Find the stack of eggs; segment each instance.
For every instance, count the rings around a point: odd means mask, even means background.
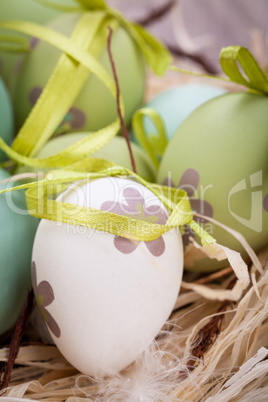
[[[0,299],[0,336],[12,329],[29,287],[31,270],[36,301],[53,339],[65,357],[82,372],[94,376],[110,375],[124,368],[135,360],[159,331],[172,311],[180,288],[183,266],[183,248],[180,230],[171,231],[152,241],[139,241],[74,225],[42,219],[37,230],[38,220],[29,216],[26,209],[24,193],[15,193],[9,197],[0,194],[1,239],[0,277],[7,286]],[[219,243],[240,250],[234,239],[208,220],[212,217],[242,233],[256,251],[267,243],[268,225],[268,174],[265,159],[268,145],[265,133],[267,97],[248,93],[226,93],[220,88],[204,85],[186,85],[164,92],[147,105],[157,111],[162,118],[166,129],[168,143],[161,160],[158,172],[147,154],[136,142],[134,133],[132,147],[138,174],[147,181],[183,188],[188,194],[193,210],[207,218],[196,218]],[[72,184],[57,200],[164,225],[170,213],[156,195],[131,177],[104,178]],[[33,157],[44,158],[57,154],[71,145],[113,122],[117,116],[115,100],[98,78],[91,73],[82,90],[58,127],[52,139]],[[54,70],[61,51],[33,37],[30,42],[30,51],[17,59],[11,77],[12,97],[17,131],[21,128],[34,107]],[[134,113],[144,100],[145,62],[140,49],[125,27],[118,24],[113,35],[112,49],[125,108],[125,122],[129,126]],[[132,169],[125,140],[118,135],[92,156]],[[48,22],[47,26],[69,37],[76,26],[81,13],[55,13],[54,18]],[[13,124],[10,102],[6,90],[1,91],[0,81],[0,102],[4,117],[0,119],[0,136],[10,144]],[[95,56],[104,69],[111,75],[110,60],[105,46]],[[205,260],[187,268],[202,271],[219,269],[219,265]],[[149,137],[154,129],[149,120],[144,118],[144,130]],[[34,21],[31,6],[42,7],[30,0],[28,14],[21,17]],[[92,53],[99,47],[98,31],[92,41]],[[0,173],[3,187],[9,175],[3,168]],[[183,240],[187,243],[191,234],[186,229]],[[108,29],[108,22],[103,22],[99,30]],[[1,19],[9,19],[1,11],[4,0],[0,5]],[[31,170],[21,165],[16,172]],[[17,0],[9,0],[9,4],[15,4]]]

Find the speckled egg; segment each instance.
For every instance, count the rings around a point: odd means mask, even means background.
[[[267,163],[268,145],[267,129],[268,125],[268,97],[247,93],[231,93],[216,98],[204,104],[194,111],[181,125],[166,149],[158,174],[158,182],[181,187],[185,189],[191,198],[192,207],[195,211],[214,218],[228,226],[243,234],[251,246],[257,251],[266,245],[268,241],[268,167]],[[224,230],[213,225],[208,222],[204,222],[204,227],[215,237],[218,242],[241,252],[246,256],[240,243]],[[217,264],[205,260],[195,265],[190,269],[207,270],[218,268]]]
[[[37,302],[54,341],[61,352],[72,365],[85,374],[98,377],[113,374],[123,369],[139,357],[146,347],[152,341],[168,318],[174,306],[180,287],[183,265],[183,254],[181,237],[179,229],[171,231],[152,241],[136,241],[85,227],[46,220],[42,220],[38,228],[33,248],[32,279]],[[89,182],[85,181],[73,185],[58,199],[71,204],[85,206],[132,217],[138,221],[143,220],[164,224],[168,218],[168,212],[159,199],[149,190],[137,182],[128,179],[107,177]]]
[[[56,48],[43,42],[32,39],[32,50],[25,58],[16,81],[13,98],[16,121],[18,128],[22,125],[41,93],[55,67],[61,52]],[[74,131],[95,131],[104,127],[113,122],[117,118],[116,102],[107,88],[94,74],[90,74],[79,95],[56,131],[57,134]],[[143,57],[137,46],[125,29],[120,26],[114,32],[112,42],[112,50],[115,61],[125,108],[125,120],[128,125],[131,115],[141,102],[143,98],[145,73]],[[80,17],[80,13],[67,13],[50,22],[48,26],[69,37]],[[105,42],[98,59],[102,66],[112,75],[110,63]],[[99,39],[97,34],[93,41],[94,47]],[[107,31],[108,36],[108,22]]]
[[[35,234],[38,224],[38,219],[29,216],[27,211],[24,192],[16,192],[5,193],[0,195],[0,276],[1,289],[0,296],[0,336],[13,327],[26,298],[27,292],[31,287],[31,256],[33,243]],[[11,176],[5,171],[0,168],[0,180],[4,180]],[[1,190],[7,187],[7,184],[0,184]]]

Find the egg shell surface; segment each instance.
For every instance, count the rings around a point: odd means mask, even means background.
[[[0,76],[0,136],[8,145],[11,143],[13,135],[14,127],[14,120],[12,106],[10,98],[6,88],[3,81]],[[2,161],[6,159],[4,152],[0,150],[0,161]]]
[[[199,84],[189,84],[187,85],[181,85],[165,91],[160,94],[147,103],[146,107],[149,107],[155,110],[159,114],[162,119],[166,129],[166,133],[169,140],[171,139],[178,128],[185,119],[188,116],[199,106],[209,100],[226,92],[224,89],[214,86]],[[144,127],[147,136],[151,134],[157,134],[155,126],[148,117],[144,117]]]
[[[198,212],[210,216],[241,233],[256,251],[267,245],[268,239],[268,167],[267,163],[268,145],[267,129],[268,125],[268,97],[247,93],[229,93],[216,98],[199,107],[189,116],[179,128],[167,147],[159,169],[158,178],[159,183],[167,182],[167,176],[170,184],[184,188],[191,198],[192,208]],[[221,228],[206,222],[203,227],[216,238],[217,242],[241,252],[246,256],[242,246],[234,237]],[[220,265],[206,258],[205,262],[197,263],[188,269],[205,270],[217,269]]]
[[[92,157],[104,159],[112,162],[132,170],[132,166],[126,141],[123,137],[114,137],[111,141],[92,155]],[[51,139],[42,149],[37,156],[39,158],[45,158],[56,154],[80,140],[86,137],[89,133],[73,133]],[[149,157],[135,143],[131,143],[132,150],[136,165],[138,174],[145,179],[151,182],[155,182],[157,173],[155,168]],[[29,170],[29,167],[24,167],[23,170]]]
[[[25,58],[22,64],[14,87],[13,98],[16,123],[20,128],[36,102],[54,69],[61,53],[57,48],[41,41],[36,41],[32,50]],[[104,127],[113,122],[117,118],[116,102],[112,95],[106,87],[95,75],[91,73],[78,96],[57,129],[57,134],[81,130],[95,131]],[[144,92],[144,85],[145,75],[144,60],[134,41],[120,25],[114,32],[111,46],[125,108],[125,121],[128,125],[132,114],[142,101]],[[81,14],[77,13],[67,13],[51,21],[47,26],[69,37],[80,18]],[[113,77],[105,42],[102,51],[97,59],[106,70]],[[93,41],[95,49],[99,39],[96,35]]]
[[[146,242],[131,240],[89,228],[46,220],[42,220],[37,231],[33,251],[33,284],[37,299],[44,302],[40,306],[53,339],[60,351],[71,364],[83,373],[94,376],[105,376],[123,369],[135,360],[157,334],[169,316],[175,303],[180,287],[183,265],[183,255],[181,235],[179,229],[165,234],[154,241]],[[153,193],[137,182],[121,178],[103,178],[88,182],[74,183],[59,199],[77,206],[81,205],[116,213],[132,215],[142,219],[153,219],[163,224],[167,218],[168,214],[164,206]]]
[[[22,307],[26,299],[27,293],[31,286],[31,257],[34,238],[39,220],[28,215],[26,207],[25,196],[24,192],[15,191],[6,193],[0,195],[0,279],[1,286],[0,299],[0,335],[11,329],[15,323]],[[10,177],[9,173],[0,168],[0,181]],[[11,186],[6,184],[0,184],[0,190]],[[13,187],[16,184],[12,182]]]
[[[21,20],[33,22],[43,24],[60,14],[60,11],[56,10],[56,9],[39,4],[33,0],[0,0],[0,22],[8,21]],[[12,80],[16,71],[16,64],[19,63],[21,56],[15,53],[0,52],[0,73],[4,80],[7,86],[9,87]],[[5,31],[1,30],[1,34],[13,35],[11,31]],[[28,38],[28,36],[23,35],[19,33],[15,33],[16,36],[20,35],[22,37]],[[71,5],[71,0],[65,0],[66,5],[69,4]]]

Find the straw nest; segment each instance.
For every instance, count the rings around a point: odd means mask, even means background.
[[[229,267],[225,271],[196,279],[189,274],[184,278],[186,282],[195,282],[193,286],[182,288],[169,321],[141,357],[123,372],[111,378],[96,380],[77,372],[60,354],[55,346],[32,342],[20,348],[9,387],[1,393],[3,401],[66,401],[70,402],[89,401],[142,401],[146,402],[169,401],[205,401],[209,402],[232,401],[266,401],[268,392],[268,248],[261,252],[248,266],[250,273],[248,283],[238,291],[237,286],[243,278],[236,272],[238,279]],[[160,80],[149,76],[147,94],[148,99],[163,89],[182,82],[188,82],[190,78],[169,72],[164,79]],[[239,300],[233,301],[215,297],[206,298],[201,290],[204,283],[215,293],[235,289],[240,293]],[[0,362],[6,362],[8,357],[8,348],[1,348],[0,353]],[[196,253],[197,249],[193,246],[189,253]],[[190,65],[192,71],[197,66]]]

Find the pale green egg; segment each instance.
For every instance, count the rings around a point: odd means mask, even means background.
[[[165,127],[168,140],[172,138],[178,128],[185,119],[199,106],[209,100],[217,96],[224,94],[226,90],[215,86],[200,84],[189,84],[185,85],[181,85],[164,91],[149,101],[145,106],[154,109],[159,114],[163,121]],[[144,117],[144,126],[147,137],[153,134],[158,135],[155,126],[148,117]]]
[[[106,145],[91,156],[97,158],[104,159],[116,163],[117,165],[125,167],[132,170],[131,162],[126,141],[123,137],[115,137]],[[44,146],[37,156],[39,158],[46,158],[56,154],[80,140],[86,137],[89,133],[73,133],[62,136],[53,138]],[[138,174],[145,179],[151,182],[154,182],[156,178],[156,170],[148,155],[135,144],[131,142],[131,147],[133,152]],[[26,166],[18,168],[17,173],[21,173],[34,170]]]
[[[9,146],[12,140],[14,128],[14,120],[12,107],[10,98],[5,86],[1,78],[0,76],[0,136]],[[6,159],[5,155],[1,150],[0,152],[0,161],[2,161]]]
[[[185,188],[190,196],[193,210],[212,217],[239,232],[244,236],[256,252],[268,244],[268,166],[267,162],[268,148],[268,97],[245,93],[230,93],[216,98],[204,104],[194,111],[181,125],[166,149],[158,174],[158,182]],[[235,238],[224,230],[206,221],[204,228],[220,243],[241,252],[246,257],[243,247]],[[220,265],[207,259],[189,268],[204,271],[218,268]]]
[[[30,216],[29,215],[26,207],[25,192],[14,191],[14,192],[5,193],[0,195],[0,281],[1,285],[0,300],[0,336],[13,327],[16,321],[26,298],[28,290],[31,288],[31,256],[33,243],[39,220]],[[7,172],[0,168],[0,181],[6,179],[10,176]],[[12,184],[0,184],[0,190],[14,185],[14,181]]]
[[[61,13],[61,12],[50,7],[47,7],[32,0],[0,0],[0,22],[12,20],[23,20],[43,24]],[[15,53],[0,52],[0,74],[3,78],[8,87],[13,78],[16,71],[16,66],[20,61],[20,56]],[[11,31],[5,31],[1,30],[1,34],[13,35]],[[72,4],[71,0],[67,0],[67,4]],[[22,34],[16,33],[16,37],[18,35],[23,36]]]
[[[13,98],[16,122],[19,128],[22,125],[41,93],[55,67],[61,53],[57,48],[40,41],[34,41],[32,50],[25,58],[16,81]],[[57,134],[75,131],[95,131],[104,127],[113,122],[117,118],[116,102],[112,95],[102,82],[92,73],[91,73],[76,100],[57,129]],[[132,38],[123,27],[119,26],[113,33],[112,44],[112,49],[125,108],[125,122],[129,124],[132,114],[142,101],[144,92],[145,69],[143,56]],[[69,37],[82,14],[77,13],[69,13],[56,18],[47,25]],[[101,64],[113,78],[105,41],[98,59]],[[98,33],[93,39],[94,47],[99,42]],[[107,36],[108,34],[108,22],[107,25]]]

